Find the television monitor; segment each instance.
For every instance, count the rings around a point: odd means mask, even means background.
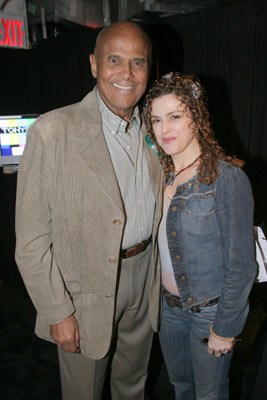
[[[0,116],[0,166],[13,165],[18,165],[26,144],[27,134],[29,126],[37,119],[39,115],[20,115]]]

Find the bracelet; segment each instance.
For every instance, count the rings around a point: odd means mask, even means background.
[[[229,338],[221,337],[215,334],[212,328],[212,324],[210,327],[210,334],[216,338],[217,339],[227,342],[233,342],[235,341],[235,337]]]

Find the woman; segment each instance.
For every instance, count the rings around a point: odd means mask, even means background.
[[[253,202],[250,184],[245,174],[240,168],[244,164],[241,160],[225,155],[223,151],[214,138],[201,84],[194,76],[170,72],[154,83],[147,96],[146,122],[151,142],[157,146],[166,177],[166,186],[164,196],[164,209],[158,237],[162,269],[163,301],[162,321],[159,336],[170,379],[175,388],[176,400],[211,399],[228,399],[228,376],[234,343],[242,330],[248,313],[248,297],[256,272],[254,253],[253,224]]]

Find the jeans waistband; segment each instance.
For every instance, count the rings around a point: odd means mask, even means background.
[[[167,304],[171,307],[178,307],[183,309],[183,305],[181,300],[179,296],[174,295],[169,292],[166,288],[162,286],[162,291],[164,296],[165,296]],[[191,311],[193,312],[197,312],[199,311],[199,307],[211,306],[217,304],[219,300],[219,297],[217,297],[206,302],[195,305],[190,308]]]

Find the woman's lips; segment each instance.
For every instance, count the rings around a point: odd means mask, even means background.
[[[163,143],[166,144],[171,144],[172,142],[176,140],[176,138],[174,137],[170,137],[162,139]]]

